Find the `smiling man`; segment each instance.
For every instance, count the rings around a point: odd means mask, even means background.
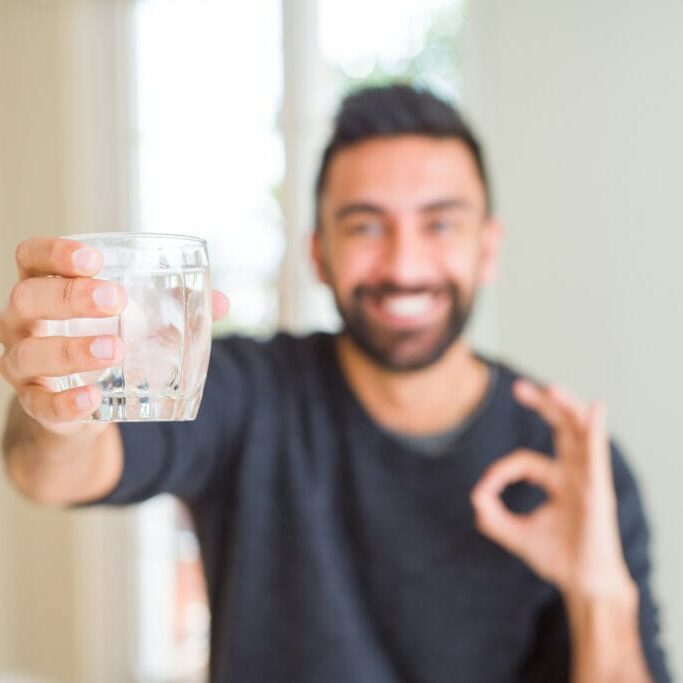
[[[322,279],[332,287],[349,339],[378,365],[394,371],[420,370],[435,364],[461,335],[471,309],[477,284],[490,275],[500,231],[494,220],[485,216],[488,202],[475,158],[465,143],[457,139],[435,139],[407,133],[399,138],[375,138],[340,149],[329,167],[324,167],[318,185],[319,207],[314,256]]]
[[[32,322],[42,317],[112,315],[94,310],[93,296],[100,259],[67,240],[29,240],[16,250],[21,278],[0,321],[5,352],[0,369],[17,391],[5,438],[9,474],[24,493],[42,502],[128,504],[168,491],[185,500],[193,513],[203,553],[212,613],[211,682],[324,683],[499,683],[521,681],[584,683],[670,681],[658,639],[657,611],[650,590],[648,532],[635,482],[622,456],[607,438],[603,405],[586,405],[559,388],[538,386],[502,362],[474,353],[462,336],[479,288],[494,277],[502,230],[493,215],[483,158],[473,135],[453,108],[424,90],[397,86],[362,90],[344,100],[318,176],[312,253],[318,276],[332,288],[344,325],[338,335],[315,334],[301,339],[281,334],[266,342],[230,337],[215,341],[201,410],[195,423],[79,424],[73,420],[92,411],[99,400],[96,388],[49,394],[39,378],[103,366],[80,343],[67,341],[59,347],[31,336]],[[216,295],[215,315],[225,312],[224,299]]]

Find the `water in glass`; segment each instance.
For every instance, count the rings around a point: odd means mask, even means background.
[[[102,388],[102,403],[91,418],[105,421],[192,420],[197,414],[207,370],[211,336],[211,288],[206,246],[202,239],[173,236],[121,233],[71,237],[102,250],[106,265],[97,278],[120,281],[127,293],[127,305],[120,315],[107,318],[86,318],[48,322],[48,333],[69,336],[120,335],[124,345],[123,364],[100,371],[84,372],[57,379],[55,389],[62,390],[97,383]]]

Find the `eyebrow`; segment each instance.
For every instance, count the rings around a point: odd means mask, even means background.
[[[471,203],[463,199],[453,197],[455,198],[446,198],[433,201],[418,208],[419,212],[424,213],[434,211],[453,209],[467,209],[471,208]]]
[[[335,220],[340,221],[351,215],[360,213],[364,214],[383,215],[387,213],[386,209],[379,205],[369,202],[352,202],[342,206],[335,212],[334,216]],[[418,213],[426,213],[443,210],[454,209],[467,209],[471,207],[470,203],[462,199],[456,198],[444,198],[432,201],[417,208]]]
[[[334,215],[336,221],[340,221],[349,216],[358,213],[381,215],[387,212],[380,206],[369,202],[353,202],[344,205],[337,210]]]

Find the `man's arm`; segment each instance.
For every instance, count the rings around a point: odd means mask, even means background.
[[[14,484],[25,496],[37,502],[48,504],[65,504],[88,501],[103,497],[113,489],[121,477],[123,462],[123,449],[118,427],[114,424],[87,424],[72,433],[60,434],[45,428],[23,410],[16,397],[11,403],[2,444],[7,472]]]
[[[92,501],[106,496],[122,478],[124,450],[120,429],[114,424],[86,421],[101,402],[101,390],[95,385],[78,387],[63,391],[55,391],[53,378],[120,365],[123,357],[122,339],[113,335],[90,337],[49,337],[43,335],[44,319],[104,318],[120,314],[126,304],[126,292],[119,283],[94,279],[103,264],[102,253],[70,239],[34,238],[21,243],[16,250],[18,277],[5,308],[0,314],[0,374],[14,389],[16,396],[10,408],[3,444],[6,465],[10,478],[25,495],[40,502],[60,504]],[[227,311],[227,300],[221,293],[213,292],[213,316],[220,319]]]
[[[643,653],[638,621],[638,590],[634,583],[607,597],[586,595],[580,593],[564,595],[570,626],[572,649],[572,681],[577,682],[596,682],[643,683],[652,681]]]

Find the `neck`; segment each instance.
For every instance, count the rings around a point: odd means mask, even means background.
[[[398,372],[385,369],[374,362],[358,347],[348,335],[342,334],[337,339],[337,352],[342,372],[355,394],[372,418],[385,428],[408,434],[423,435],[444,431],[465,419],[474,411],[484,398],[488,383],[488,370],[485,364],[476,358],[463,340],[456,340],[438,361],[424,369],[406,372]]]

